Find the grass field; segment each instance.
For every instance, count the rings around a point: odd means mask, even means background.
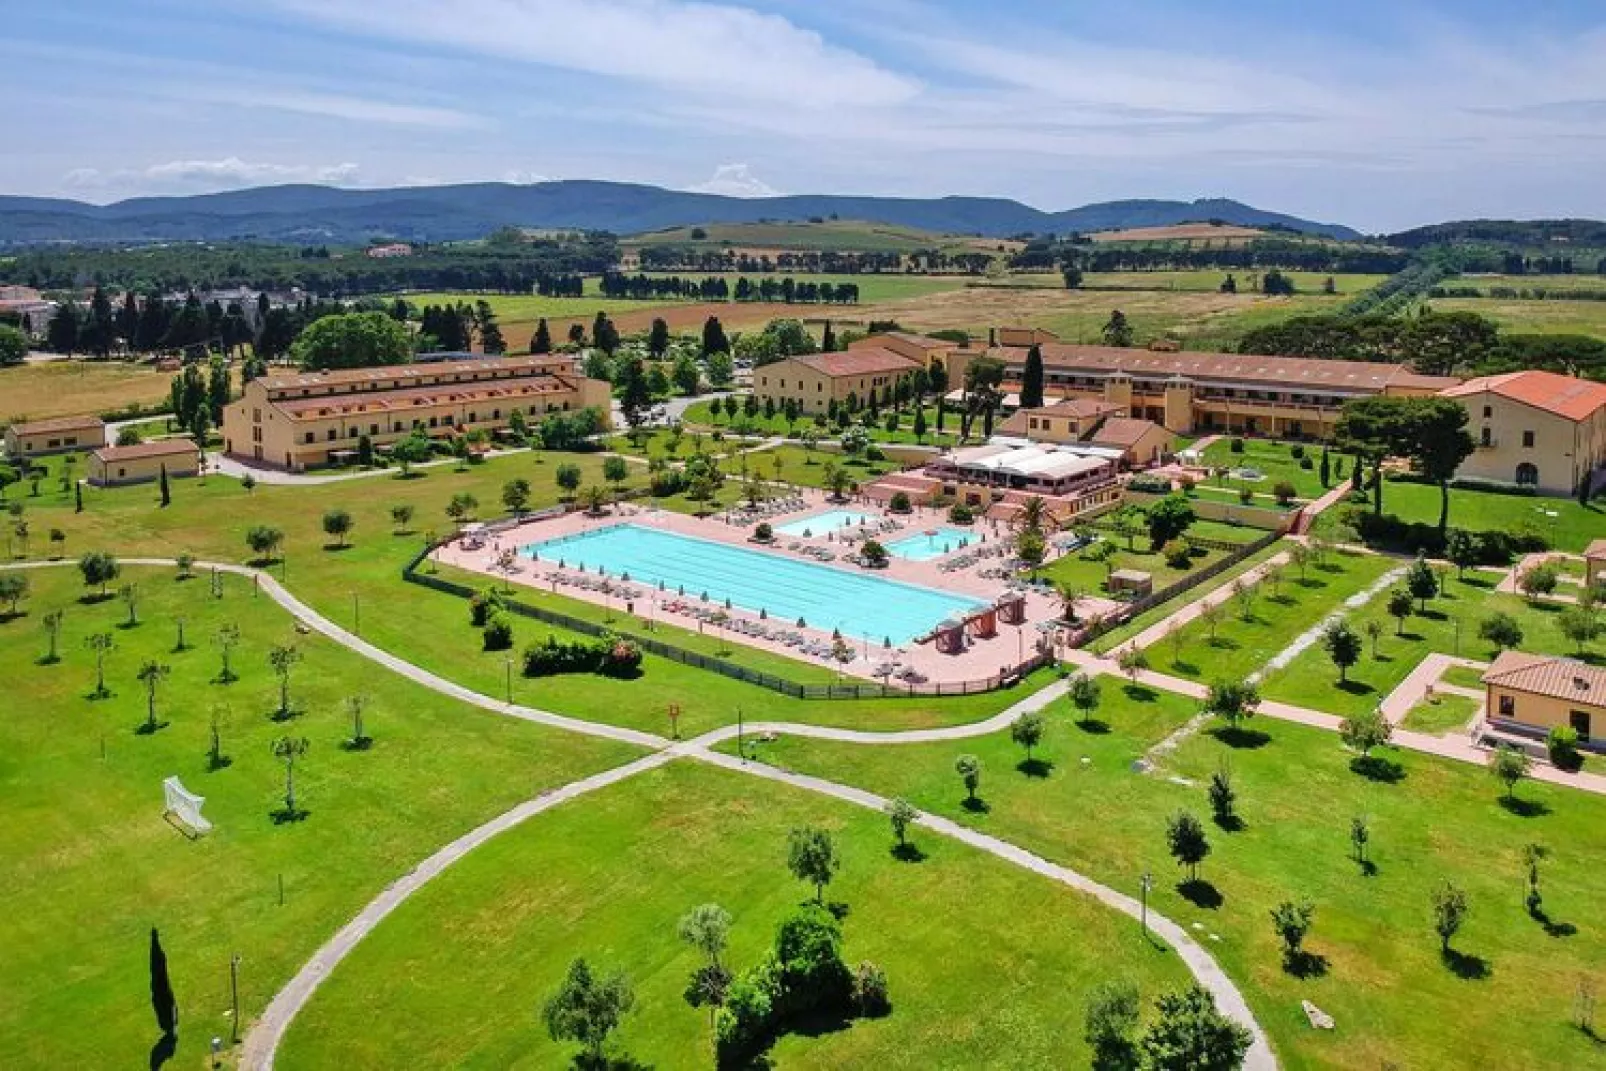
[[[1202,269],[1174,271],[1091,272],[1084,274],[1083,287],[1089,289],[1168,290],[1191,292],[1218,292],[1228,273],[1234,276],[1240,290],[1247,294],[1252,292],[1250,281],[1252,277],[1264,273],[1242,270]],[[1331,276],[1338,294],[1352,297],[1376,287],[1386,279],[1386,275],[1354,274],[1287,271],[1282,274],[1294,283],[1297,293],[1303,295],[1322,295],[1325,282]]]
[[[1440,680],[1444,683],[1461,687],[1480,689],[1484,687],[1482,680],[1483,670],[1465,666],[1453,665],[1441,674]]]
[[[1350,669],[1347,682],[1339,685],[1337,671],[1319,644],[1304,652],[1285,669],[1270,676],[1262,690],[1267,697],[1341,715],[1351,715],[1371,710],[1398,685],[1427,654],[1437,652],[1490,661],[1497,652],[1476,634],[1480,623],[1497,611],[1514,616],[1525,634],[1520,649],[1531,653],[1578,656],[1573,644],[1562,635],[1558,622],[1561,604],[1533,603],[1519,597],[1492,593],[1492,581],[1469,573],[1467,580],[1456,580],[1452,571],[1445,594],[1429,602],[1427,614],[1414,614],[1405,620],[1401,636],[1399,622],[1386,614],[1386,597],[1380,596],[1346,618],[1364,638],[1367,621],[1377,621],[1382,627],[1377,658],[1372,658],[1369,642],[1359,663]],[[1606,663],[1606,654],[1599,646],[1583,654],[1589,660]]]
[[[218,560],[243,561],[250,557],[243,535],[252,524],[272,524],[284,530],[287,564],[272,567],[301,598],[342,625],[361,625],[362,638],[487,694],[502,695],[507,685],[505,655],[483,653],[463,600],[400,582],[400,569],[420,549],[423,532],[451,530],[444,508],[454,493],[471,493],[480,503],[480,517],[497,516],[502,483],[518,475],[533,482],[531,509],[556,501],[555,468],[566,461],[582,466],[583,486],[601,482],[599,455],[523,453],[499,457],[460,472],[441,466],[416,479],[400,479],[390,474],[318,486],[260,486],[248,493],[233,479],[174,481],[172,506],[157,510],[152,486],[85,491],[85,513],[73,514],[72,499],[47,480],[40,498],[27,500],[35,557],[52,551],[43,534],[52,526],[62,527],[68,556],[101,546],[125,556],[190,554]],[[791,719],[888,729],[958,723],[986,718],[1047,680],[1045,674],[1011,691],[947,698],[805,701],[650,656],[645,663],[646,684],[580,675],[513,681],[516,700],[606,722],[668,732],[667,706],[680,704],[682,731],[688,734],[736,721],[738,709]],[[320,523],[325,509],[345,507],[355,520],[350,547],[329,551]],[[411,504],[417,513],[408,532],[394,533],[388,510],[397,503]],[[515,623],[515,652],[546,634],[533,621]],[[734,502],[738,491],[728,483],[720,500]],[[734,660],[741,662],[751,651],[734,644]]]
[[[8,817],[0,836],[0,884],[6,889],[5,968],[0,974],[0,1066],[144,1066],[157,1034],[150,1009],[146,958],[149,927],[159,926],[181,1006],[182,1030],[174,1066],[200,1066],[209,1037],[229,1038],[229,957],[241,955],[241,1012],[250,1019],[323,940],[380,889],[445,842],[544,788],[626,761],[639,751],[495,716],[411,685],[314,635],[296,635],[289,618],[241,578],[224,577],[222,599],[212,598],[207,578],[178,582],[172,569],[126,569],[122,580],[140,589],[139,624],[129,629],[120,599],[85,605],[76,569],[34,570],[26,614],[0,623],[0,666],[12,697],[0,719],[0,798]],[[162,779],[175,775],[206,800],[204,813],[217,828],[193,843],[162,820]],[[310,739],[311,749],[297,768],[298,802],[311,813],[302,821],[278,825],[269,814],[282,803],[283,771],[268,745],[285,733]],[[304,657],[292,674],[292,704],[303,713],[287,725],[273,722],[277,684],[265,657],[270,644],[293,642]],[[140,736],[146,701],[135,671],[148,658],[172,667],[158,694],[159,732]],[[94,661],[84,637],[102,630],[115,638],[105,669],[113,697],[93,702]],[[213,684],[221,663],[213,639],[222,623],[238,624],[242,637],[232,656],[238,682]],[[352,727],[342,703],[356,693],[367,696],[368,752],[342,749]],[[37,665],[47,646],[42,617],[63,608],[59,664]],[[224,711],[221,738],[227,768],[209,770],[209,722],[213,709]],[[189,650],[174,651],[178,616],[183,616]]]
[[[135,404],[147,406],[168,400],[172,376],[147,366],[123,362],[53,361],[0,368],[0,425],[62,416],[111,412]]]
[[[813,423],[813,417],[805,417],[790,425],[780,413],[767,418],[761,411],[751,418],[740,412],[734,420],[721,411],[716,416],[712,411],[712,402],[700,401],[688,407],[682,420],[685,424],[724,429],[734,426],[750,430],[752,434],[796,437],[812,426],[822,438],[833,438],[840,434],[834,423],[823,428]],[[928,428],[925,437],[916,437],[913,431],[914,412],[911,406],[901,414],[897,431],[888,432],[881,421],[868,430],[872,441],[887,443],[929,445],[951,444],[957,441],[961,417],[951,412],[945,414],[943,434],[939,435],[936,430],[937,411],[933,404],[924,407]],[[979,434],[980,424],[974,434]]]
[[[1124,569],[1146,572],[1153,577],[1153,588],[1157,591],[1169,586],[1191,573],[1205,568],[1225,555],[1219,551],[1196,550],[1187,568],[1178,568],[1169,564],[1163,555],[1150,549],[1147,535],[1139,534],[1132,540],[1130,550],[1126,538],[1107,532],[1102,534],[1117,548],[1116,553],[1105,563],[1082,558],[1084,551],[1074,552],[1057,557],[1036,571],[1038,576],[1058,584],[1068,585],[1088,594],[1101,594],[1110,571]]]
[[[1014,251],[1022,245],[1018,241],[946,234],[875,222],[844,220],[813,222],[708,223],[696,228],[705,232],[703,238],[694,238],[692,225],[630,235],[620,243],[626,247],[668,244],[763,250],[806,250],[911,252],[934,248],[952,251]]]
[[[962,289],[973,278],[968,276],[885,273],[836,274],[780,273],[771,274],[731,272],[721,273],[671,272],[644,272],[648,276],[673,276],[686,279],[724,278],[733,288],[738,279],[744,277],[755,283],[767,277],[779,282],[788,278],[795,283],[855,284],[859,289],[859,303],[855,306],[807,305],[798,306],[812,318],[830,316],[832,309],[839,309],[847,318],[863,317],[863,306],[890,300]]]
[[[1454,277],[1445,281],[1442,285],[1452,288],[1477,287],[1486,296],[1491,289],[1501,288],[1530,292],[1541,291],[1606,290],[1606,276],[1595,274],[1549,275],[1523,275],[1519,276],[1478,274]]]
[[[1485,298],[1429,299],[1426,304],[1437,312],[1472,312],[1494,321],[1505,331],[1511,333],[1576,334],[1606,338],[1606,301],[1497,299]],[[1600,287],[1606,290],[1606,282],[1599,282]]]
[[[1312,462],[1312,468],[1304,469],[1290,451],[1295,444],[1249,438],[1243,439],[1243,452],[1232,452],[1230,438],[1222,438],[1205,448],[1204,460],[1207,465],[1232,469],[1247,467],[1258,469],[1264,476],[1263,480],[1252,482],[1224,478],[1220,485],[1234,491],[1243,486],[1258,494],[1270,494],[1277,483],[1285,480],[1293,484],[1299,498],[1309,500],[1317,499],[1325,490],[1320,481],[1320,460],[1322,449],[1321,445],[1302,444],[1301,448]],[[1335,474],[1340,461],[1347,467],[1351,459],[1333,456],[1329,462]],[[1202,486],[1217,486],[1216,481],[1212,480]]]
[[[1150,662],[1160,671],[1198,680],[1240,680],[1257,671],[1299,636],[1341,605],[1344,600],[1372,584],[1399,563],[1381,556],[1329,553],[1324,564],[1307,566],[1304,579],[1293,566],[1285,566],[1275,594],[1267,581],[1254,587],[1246,616],[1244,605],[1236,596],[1221,606],[1222,617],[1212,640],[1209,624],[1198,618],[1150,651]]]
[[[1597,879],[1598,861],[1606,846],[1606,798],[1526,783],[1513,810],[1499,804],[1500,787],[1480,768],[1409,753],[1389,754],[1401,777],[1391,784],[1360,777],[1333,733],[1257,718],[1255,747],[1233,748],[1208,731],[1185,740],[1155,776],[1133,773],[1130,763],[1168,727],[1191,713],[1194,705],[1171,695],[1143,703],[1106,678],[1099,718],[1111,731],[1088,734],[1061,707],[1040,754],[1053,765],[1046,779],[1018,772],[1022,753],[1004,733],[973,741],[877,749],[788,737],[757,749],[764,761],[895,795],[1071,866],[1135,895],[1145,869],[1157,877],[1149,903],[1196,932],[1248,996],[1287,1068],[1598,1067],[1602,1049],[1570,1023],[1579,982],[1606,986],[1606,933],[1594,922],[1606,908],[1606,886]],[[1283,899],[1315,904],[1314,928],[1306,942],[1317,967],[1301,979],[1284,970],[1268,912]],[[1165,820],[1180,808],[1202,817],[1212,851],[1199,870],[1204,885],[1185,890],[1165,847]],[[1466,890],[1471,912],[1446,961],[1432,928],[1432,892],[1448,878]],[[1523,912],[1522,846],[1536,841],[1552,850],[1542,869],[1546,926]],[[1231,833],[1211,822],[1205,783],[1223,765],[1229,766],[1243,826]],[[981,757],[984,808],[968,809],[952,764],[961,751]],[[1365,814],[1371,830],[1371,877],[1348,856],[1350,820]],[[1301,1009],[1305,998],[1336,1018],[1337,1030],[1311,1030]]]
[[[1435,735],[1463,734],[1480,708],[1480,702],[1468,697],[1452,694],[1439,694],[1430,699],[1425,699],[1409,710],[1401,723],[1401,727],[1408,730]]]
[[[1530,531],[1543,535],[1553,549],[1581,553],[1588,543],[1606,531],[1606,510],[1595,504],[1585,508],[1573,499],[1520,496],[1451,488],[1449,525],[1475,531],[1501,529]],[[1405,481],[1385,481],[1382,510],[1411,523],[1437,524],[1441,494],[1435,486]],[[1318,517],[1318,530],[1331,534],[1346,506],[1342,503]],[[1370,509],[1370,490],[1366,506]]]
[[[787,829],[811,823],[832,830],[844,862],[826,897],[848,906],[843,942],[848,961],[873,960],[887,972],[894,1009],[887,1017],[783,1039],[770,1055],[779,1067],[1085,1067],[1090,1057],[1080,1037],[1084,999],[1090,988],[1109,977],[1131,978],[1148,996],[1186,981],[1176,956],[1147,944],[1134,923],[1061,886],[971,849],[916,831],[921,860],[899,861],[883,816],[729,772],[678,764],[603,791],[503,835],[460,863],[389,918],[331,977],[290,1031],[280,1066],[291,1068],[409,1066],[566,1067],[569,1051],[547,1038],[538,1011],[574,956],[629,974],[638,1000],[618,1036],[618,1050],[644,1065],[668,1069],[710,1066],[708,1017],[681,999],[687,978],[701,959],[675,936],[676,918],[699,903],[719,902],[735,916],[727,962],[740,969],[758,960],[780,919],[809,894],[784,868]]]

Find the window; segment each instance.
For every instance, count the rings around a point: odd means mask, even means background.
[[[1526,448],[1532,448],[1535,444],[1535,433],[1530,430],[1525,430],[1522,435],[1522,445]]]
[[[1485,419],[1492,417],[1492,406],[1486,405],[1483,407],[1482,414]]]
[[[1498,699],[1498,706],[1500,717],[1511,718],[1515,716],[1515,706],[1514,697],[1509,695],[1501,695]]]
[[[314,442],[315,437],[314,433],[309,431],[304,434],[304,442],[309,444]]]
[[[326,437],[328,441],[334,441],[337,437],[337,429],[331,428],[327,430]]]
[[[1538,468],[1532,463],[1525,462],[1518,465],[1515,472],[1515,482],[1520,486],[1537,486],[1539,479]]]
[[[1482,427],[1481,432],[1480,445],[1488,447],[1493,445],[1492,434],[1492,430],[1488,427]]]

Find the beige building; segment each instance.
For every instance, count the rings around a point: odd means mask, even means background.
[[[87,476],[88,482],[99,487],[157,481],[164,467],[169,478],[191,477],[199,472],[200,452],[192,439],[181,437],[118,447],[103,447],[90,454]]]
[[[1097,399],[1067,399],[1040,408],[1019,410],[995,429],[998,436],[1020,438],[1036,443],[1075,444],[1120,450],[1122,466],[1143,467],[1159,462],[1170,450],[1175,436],[1165,428],[1151,421],[1128,417],[1124,407]]]
[[[1482,677],[1486,688],[1486,717],[1493,726],[1531,735],[1544,735],[1553,727],[1570,726],[1577,731],[1581,743],[1599,749],[1606,741],[1606,668],[1596,667],[1570,658],[1541,656],[1515,651],[1502,651]]]
[[[917,362],[928,369],[934,364],[940,364],[946,367],[953,351],[966,348],[958,343],[908,332],[884,332],[867,336],[850,343],[846,349],[850,352],[867,349],[880,349],[899,354]]]
[[[294,471],[328,464],[334,455],[355,451],[365,434],[376,448],[390,445],[417,429],[434,438],[475,430],[493,431],[506,427],[516,411],[533,424],[552,413],[595,408],[607,427],[611,406],[611,385],[579,375],[573,358],[562,354],[505,358],[492,357],[360,369],[284,374],[258,378],[247,384],[241,398],[224,409],[223,434],[228,455]]]
[[[14,458],[29,458],[49,454],[99,448],[106,443],[105,424],[98,416],[78,416],[11,425],[5,431],[6,454]]]
[[[808,415],[827,412],[833,403],[866,405],[873,391],[879,400],[894,388],[899,379],[922,366],[916,359],[882,346],[863,346],[846,351],[795,356],[754,369],[753,390],[760,402],[772,400],[778,408],[789,400],[797,402],[801,412]]]
[[[1568,495],[1575,493],[1584,476],[1606,465],[1606,385],[1543,371],[1524,371],[1473,379],[1442,392],[1468,408],[1468,429],[1478,448],[1458,469],[1458,476],[1534,487],[1547,494]]]
[[[981,352],[1005,364],[1005,393],[1018,393],[1029,345],[1039,345],[1044,365],[1044,399],[1098,399],[1122,407],[1131,418],[1152,421],[1179,435],[1213,431],[1282,437],[1329,438],[1345,400],[1378,395],[1428,397],[1460,383],[1459,378],[1421,376],[1400,365],[1303,358],[1193,352],[1170,352],[1049,342],[1047,332],[1005,329],[994,333],[999,344]],[[956,389],[963,384],[964,371],[976,351],[955,350],[949,380]]]

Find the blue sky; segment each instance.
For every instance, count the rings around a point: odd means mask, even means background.
[[[256,0],[14,1],[0,45],[0,87],[9,103],[0,191],[99,201],[300,181],[366,186],[467,181],[604,178],[744,195],[805,192],[1008,196],[1051,210],[1115,198],[1225,196],[1375,232],[1462,216],[1606,216],[1606,5],[1595,2],[1349,0],[1332,6],[1255,0],[1126,0],[1120,3],[948,0]]]

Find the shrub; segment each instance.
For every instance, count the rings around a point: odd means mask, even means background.
[[[1296,488],[1291,482],[1284,480],[1276,483],[1273,489],[1273,494],[1279,504],[1285,507],[1289,506],[1296,496]]]
[[[1168,479],[1150,474],[1139,474],[1132,477],[1128,482],[1127,488],[1133,492],[1164,495],[1171,492],[1172,486]]]
[[[550,634],[544,643],[527,647],[523,655],[523,674],[530,677],[568,673],[590,672],[613,677],[629,677],[638,674],[642,658],[641,650],[634,642],[608,634],[594,641],[578,640],[562,642]]]
[[[863,960],[854,972],[853,1000],[862,1017],[879,1017],[888,1014],[891,1008],[885,972],[875,963]]]
[[[1174,539],[1164,544],[1161,550],[1167,564],[1176,569],[1185,569],[1191,564],[1191,547],[1181,539]]]
[[[754,538],[760,542],[771,542],[774,537],[773,527],[767,522],[761,522],[756,527],[754,533]]]
[[[1314,463],[1313,459],[1307,456],[1300,459],[1299,464],[1301,469],[1308,471],[1314,469]]]
[[[652,473],[649,482],[651,496],[658,498],[670,497],[679,493],[685,489],[685,479],[680,469],[665,468]]]
[[[1582,758],[1578,748],[1579,734],[1572,726],[1555,726],[1550,729],[1546,742],[1550,760],[1556,767],[1566,770],[1577,770],[1581,764]]]
[[[975,515],[973,508],[963,503],[956,503],[948,510],[948,520],[952,523],[959,525],[968,525],[974,523]]]
[[[513,631],[511,621],[505,613],[499,611],[492,614],[488,619],[483,630],[482,637],[483,649],[487,651],[498,651],[511,649],[513,640]]]
[[[504,601],[500,594],[490,588],[476,593],[470,600],[471,624],[477,628],[484,628],[492,616],[504,607]]]
[[[889,501],[889,510],[894,513],[903,514],[910,513],[912,508],[910,498],[906,492],[899,491],[894,493]]]
[[[1305,447],[1301,444],[1295,444],[1291,445],[1289,449],[1290,456],[1294,459],[1299,460],[1305,458]]]
[[[1244,440],[1240,437],[1233,437],[1230,441],[1230,451],[1235,454],[1243,454],[1245,447]]]
[[[1238,496],[1241,504],[1245,506],[1251,505],[1253,498],[1253,493],[1251,489],[1247,487],[1239,488]]]
[[[870,462],[879,462],[886,460],[886,454],[881,448],[875,445],[870,445],[865,449],[864,454],[866,460]]]

